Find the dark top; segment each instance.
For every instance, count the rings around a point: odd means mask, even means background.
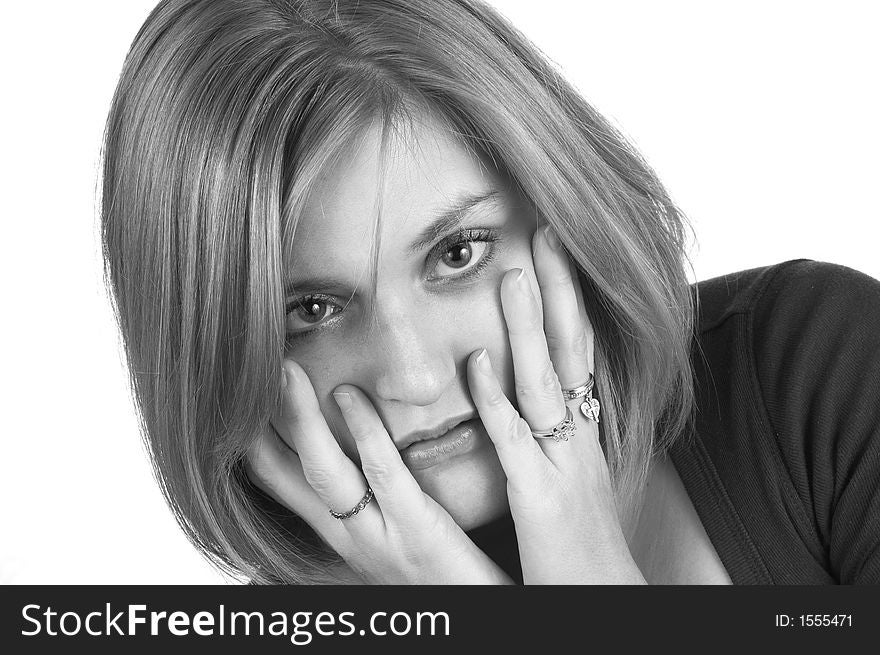
[[[880,281],[843,266],[801,259],[715,278],[694,285],[700,300],[698,335],[693,353],[698,403],[695,436],[672,446],[671,458],[705,528],[734,584],[880,584]]]

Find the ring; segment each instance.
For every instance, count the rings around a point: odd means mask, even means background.
[[[594,386],[594,378],[591,372],[588,380],[585,384],[569,389],[561,389],[565,400],[573,400],[584,397],[584,401],[580,404],[579,408],[581,412],[586,418],[599,424],[599,415],[601,407],[599,401],[592,397],[592,390]]]
[[[346,512],[337,512],[332,509],[328,511],[334,518],[342,520],[349,518],[360,512],[363,509],[374,499],[374,493],[371,487],[368,486],[365,494],[359,502],[351,509]]]
[[[571,389],[561,389],[565,400],[572,400],[589,395],[594,387],[594,379],[591,373],[587,382]]]
[[[573,436],[576,432],[576,427],[574,424],[573,417],[570,409],[566,405],[566,415],[564,419],[547,431],[531,431],[534,438],[552,438],[555,442],[568,441],[570,436]]]

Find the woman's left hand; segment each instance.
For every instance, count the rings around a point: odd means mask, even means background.
[[[600,444],[598,424],[578,411],[583,399],[565,401],[560,390],[584,384],[593,370],[593,333],[567,255],[547,225],[536,231],[533,243],[535,270],[541,299],[536,298],[526,271],[508,271],[501,284],[501,298],[512,351],[516,395],[519,411],[509,402],[484,350],[473,353],[468,361],[468,378],[471,394],[506,474],[509,503],[516,530],[525,584],[645,584],[645,580],[632,558],[617,515],[608,467]],[[533,437],[532,431],[547,431],[564,419],[568,403],[577,431],[567,442]]]

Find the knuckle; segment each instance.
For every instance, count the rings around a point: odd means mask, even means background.
[[[486,399],[486,403],[489,407],[498,409],[496,408],[503,407],[507,403],[507,399],[503,392],[499,389],[495,389],[489,393]]]
[[[543,319],[538,311],[528,311],[517,317],[516,321],[508,324],[508,332],[515,336],[526,336],[530,337],[543,332]]]
[[[567,349],[569,341],[565,336],[555,332],[548,331],[546,335],[546,341],[549,349],[554,352]]]
[[[545,391],[554,392],[558,389],[559,385],[558,377],[554,367],[548,359],[542,367],[538,377],[538,383],[541,390]]]
[[[371,430],[367,426],[359,424],[348,425],[350,434],[355,441],[362,442],[368,440],[372,435]]]
[[[269,476],[269,471],[264,461],[248,459],[244,463],[244,467],[245,473],[248,479],[255,484],[265,483]]]
[[[569,334],[547,333],[547,340],[548,348],[555,353],[564,353],[579,358],[586,357],[588,354],[591,340],[586,331],[582,329],[578,329],[574,334]]]
[[[573,280],[567,265],[564,268],[552,274],[550,278],[550,283],[554,286],[560,288],[570,288],[573,284]]]
[[[587,357],[589,350],[590,340],[585,330],[578,330],[577,334],[571,339],[570,350],[572,354],[578,357]]]
[[[532,311],[527,314],[526,318],[523,322],[526,331],[530,334],[539,333],[543,333],[543,319],[541,315],[538,311]]]
[[[379,435],[381,428],[365,417],[361,416],[349,421],[348,426],[349,431],[352,437],[355,441],[362,442],[371,440],[375,438]]]
[[[507,431],[510,441],[515,444],[520,444],[532,439],[531,429],[525,420],[518,414],[514,414],[508,418]]]
[[[250,483],[265,493],[277,499],[273,487],[273,479],[269,471],[263,466],[259,464],[255,465],[247,461],[244,467],[246,475]]]
[[[281,415],[288,426],[293,427],[301,420],[302,414],[296,401],[290,398],[286,398],[282,404],[281,409]]]
[[[271,483],[278,474],[279,464],[276,447],[264,436],[251,446],[244,460],[244,469],[247,476],[252,482],[266,484]]]
[[[339,466],[329,465],[318,465],[305,468],[304,471],[306,479],[309,484],[319,495],[331,491],[338,482],[341,476],[341,471]]]
[[[378,461],[361,461],[362,470],[366,478],[375,486],[380,486],[385,489],[391,488],[396,478],[396,468],[386,462]]]
[[[543,400],[554,399],[559,395],[560,391],[558,376],[552,364],[548,361],[545,365],[542,366],[536,378],[525,379],[521,376],[516,376],[516,386],[519,399],[536,399]]]

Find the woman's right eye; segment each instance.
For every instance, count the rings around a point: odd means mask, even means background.
[[[286,329],[288,336],[297,336],[305,334],[315,329],[333,315],[343,311],[341,307],[328,297],[320,295],[310,295],[295,300],[287,305],[286,324]]]

